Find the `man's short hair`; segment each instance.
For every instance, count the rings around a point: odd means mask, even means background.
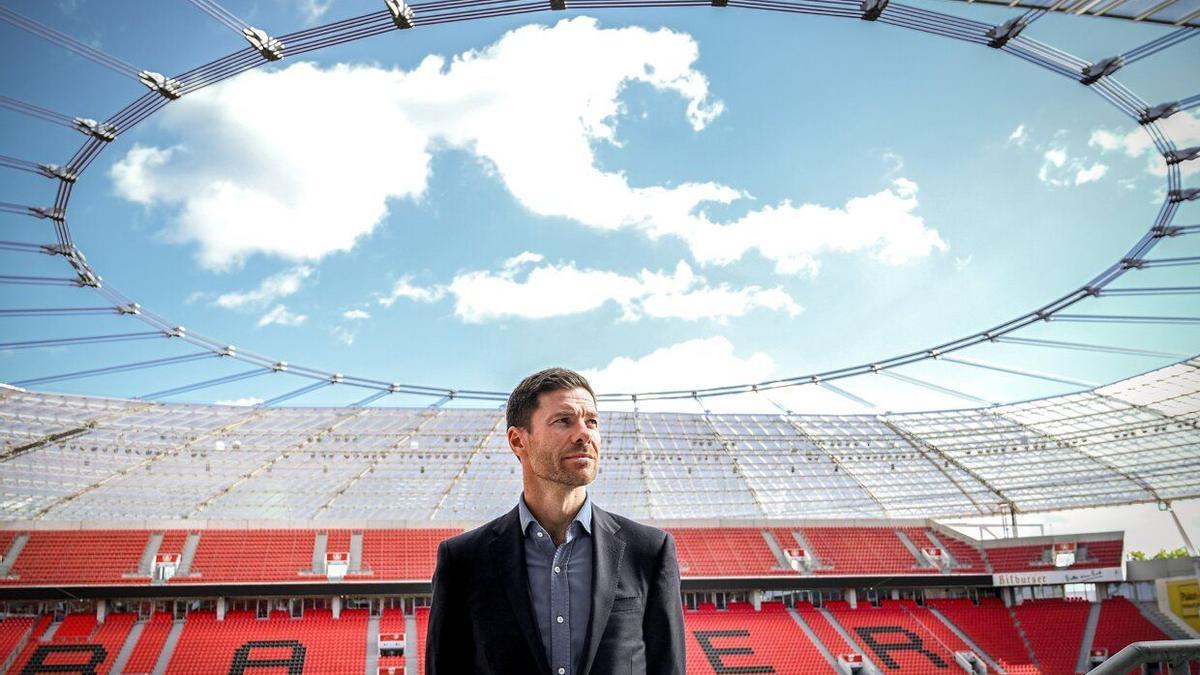
[[[531,417],[537,408],[540,393],[583,388],[596,400],[595,393],[586,378],[573,370],[559,367],[554,367],[537,372],[523,379],[517,387],[510,393],[506,408],[506,420],[509,427],[520,427],[530,431]]]

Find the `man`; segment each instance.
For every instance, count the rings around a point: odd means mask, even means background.
[[[523,493],[513,510],[483,526],[441,543],[438,553],[426,647],[426,675],[462,675],[470,673],[533,675],[685,674],[685,652],[679,578],[673,538],[665,532],[607,512],[592,503],[585,487],[597,477],[600,445],[599,421],[594,393],[584,377],[568,369],[552,368],[527,376],[509,396],[506,413],[508,443],[522,465]]]

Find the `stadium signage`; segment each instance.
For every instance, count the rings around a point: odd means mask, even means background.
[[[995,586],[1027,586],[1111,582],[1124,581],[1121,567],[1078,570],[1049,570],[1041,572],[1004,573],[993,574],[993,582]]]

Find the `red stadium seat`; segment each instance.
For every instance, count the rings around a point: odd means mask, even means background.
[[[54,634],[52,639],[46,643],[31,639],[13,665],[11,672],[18,673],[32,664],[63,669],[69,665],[89,664],[91,670],[103,675],[112,667],[136,620],[136,616],[132,614],[110,614],[103,624],[97,625],[95,613],[68,614]],[[40,669],[36,672],[48,672]]]
[[[831,614],[855,640],[859,649],[884,673],[915,673],[919,675],[942,675],[955,670],[954,652],[969,651],[968,647],[927,610],[912,603],[885,601],[882,607],[860,606],[856,609],[830,607]]]
[[[346,610],[335,620],[328,610],[309,610],[304,618],[293,619],[280,612],[272,612],[268,619],[259,620],[251,612],[228,612],[224,621],[218,621],[212,612],[195,612],[188,617],[167,669],[169,675],[200,675],[216,672],[228,672],[234,664],[247,665],[273,663],[283,666],[290,663],[302,663],[305,674],[327,674],[362,673],[366,668],[367,610]],[[263,666],[248,669],[266,672]]]
[[[1001,600],[994,598],[984,598],[977,607],[968,599],[947,600],[941,599],[930,600],[926,603],[940,612],[1008,672],[1030,675],[1039,672],[1025,646],[1007,609]]]
[[[1076,672],[1076,665],[1089,610],[1089,603],[1081,601],[1049,600],[1026,601],[1015,607],[1014,611],[1021,628],[1029,640],[1045,675],[1069,675]]]
[[[799,675],[836,672],[796,623],[791,614],[778,603],[764,603],[762,611],[756,611],[751,607],[740,607],[736,610],[720,611],[709,609],[685,612],[685,631],[687,642],[687,670],[689,674],[712,675],[724,672],[770,672]],[[760,670],[750,670],[757,665]]]
[[[150,675],[156,663],[173,625],[171,614],[161,612],[154,614],[151,618],[143,627],[142,632],[124,668],[124,675]]]

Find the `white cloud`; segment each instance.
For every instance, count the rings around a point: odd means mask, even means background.
[[[1074,179],[1074,184],[1079,185],[1097,181],[1105,175],[1108,169],[1106,165],[1099,163],[1093,163],[1091,167],[1078,169]]]
[[[541,265],[524,270],[542,259],[540,255],[523,254],[506,262],[499,272],[483,270],[459,273],[445,289],[455,297],[455,315],[469,324],[513,318],[538,319],[577,314],[595,310],[611,302],[621,308],[623,320],[630,321],[641,317],[726,320],[759,308],[785,312],[797,316],[803,309],[782,289],[751,286],[735,289],[726,284],[711,286],[684,261],[679,261],[673,273],[644,270],[635,275],[577,267],[573,262]],[[433,294],[439,291],[421,289]]]
[[[504,270],[509,271],[517,269],[528,263],[538,263],[544,261],[544,256],[533,252],[525,251],[504,261],[502,266]]]
[[[263,402],[264,399],[252,397],[244,397],[240,398],[214,401],[216,405],[223,405],[248,407],[257,405]]]
[[[259,309],[267,306],[277,299],[292,295],[300,289],[302,282],[314,273],[311,267],[302,265],[278,273],[265,278],[254,290],[225,293],[217,297],[213,304],[224,309]]]
[[[161,177],[161,170],[180,148],[176,147],[162,149],[154,147],[147,147],[136,143],[122,159],[115,163],[109,172],[118,195],[131,201],[145,205],[150,205],[174,192],[173,187]]]
[[[342,317],[348,320],[364,320],[370,318],[370,314],[364,310],[358,309],[351,309],[343,312]]]
[[[1024,147],[1028,140],[1028,133],[1024,124],[1020,124],[1009,136],[1007,140],[1008,143],[1020,147]]]
[[[894,176],[904,169],[905,163],[902,156],[892,151],[885,151],[882,158],[889,164],[887,171],[887,175]]]
[[[259,318],[256,326],[263,327],[270,325],[278,325],[292,327],[302,325],[307,319],[306,315],[293,313],[287,309],[285,305],[280,304],[275,306]]]
[[[1157,176],[1166,176],[1166,162],[1158,152],[1148,132],[1141,126],[1126,132],[1098,129],[1093,131],[1088,144],[1105,152],[1121,151],[1129,157],[1147,156],[1147,172]],[[1188,147],[1200,144],[1200,116],[1188,111],[1182,111],[1157,122],[1157,127],[1180,148]],[[1200,162],[1192,161],[1180,164],[1181,174],[1186,175],[1200,173]]]
[[[438,286],[426,288],[413,285],[411,276],[404,276],[395,282],[392,289],[387,295],[378,295],[375,302],[388,308],[401,298],[423,303],[431,303],[436,302],[444,297],[446,293],[445,287]]]
[[[387,215],[387,199],[423,196],[433,148],[450,147],[474,152],[522,205],[537,215],[565,217],[599,230],[635,228],[653,237],[681,238],[701,264],[727,264],[755,250],[782,272],[816,272],[819,254],[862,251],[887,264],[900,264],[946,248],[944,241],[915,214],[917,184],[901,177],[882,192],[848,200],[843,207],[785,203],[761,206],[733,222],[712,222],[701,207],[749,198],[745,190],[707,181],[673,186],[632,186],[623,172],[599,169],[594,145],[618,142],[616,127],[622,109],[619,98],[630,83],[639,82],[685,99],[687,122],[698,132],[720,115],[724,104],[710,97],[706,77],[693,67],[700,53],[693,37],[666,29],[600,29],[595,19],[579,16],[550,26],[530,25],[511,31],[487,48],[447,59],[430,55],[413,71],[342,65],[326,69],[304,62],[276,71],[253,71],[190,95],[163,113],[163,123],[186,139],[189,154],[153,149],[127,155],[112,175],[120,194],[142,203],[164,205],[175,211],[168,235],[176,241],[198,243],[200,263],[213,269],[230,268],[255,253],[308,261],[351,248]]]
[[[659,349],[640,357],[617,357],[601,368],[580,371],[599,393],[625,393],[672,389],[701,388],[724,385],[734,382],[756,382],[768,379],[775,373],[776,365],[769,355],[759,352],[743,357],[736,356],[733,343],[723,336],[690,340]]]
[[[331,331],[334,337],[340,342],[348,346],[353,344],[357,334],[353,331],[343,326],[335,326]]]
[[[812,204],[795,205],[788,201],[751,212],[735,222],[728,224],[715,224],[700,216],[695,218],[682,214],[662,221],[651,233],[677,232],[687,241],[695,258],[702,263],[726,264],[736,261],[752,249],[772,262],[777,272],[790,274],[803,272],[814,273],[819,270],[818,254],[833,252],[869,252],[876,260],[891,265],[899,265],[927,255],[935,250],[944,251],[947,247],[936,231],[926,228],[923,219],[916,215],[918,184],[905,178],[895,178],[890,188],[868,196],[852,198],[841,209]]]
[[[1038,176],[1039,180],[1049,186],[1059,188],[1082,185],[1100,180],[1108,172],[1108,166],[1098,162],[1093,162],[1089,167],[1079,158],[1070,156],[1063,145],[1059,145],[1056,140],[1043,153],[1043,161],[1039,169]]]
[[[296,261],[315,260],[333,252],[349,250],[359,238],[368,235],[387,212],[386,199],[421,195],[428,173],[427,138],[404,117],[395,114],[391,88],[381,86],[390,75],[376,68],[339,66],[324,71],[309,63],[300,63],[278,72],[254,71],[189,95],[163,113],[162,124],[188,140],[189,152],[134,147],[111,171],[118,194],[139,203],[166,206],[172,213],[165,235],[170,241],[198,243],[198,262],[210,269],[225,269],[239,265],[250,255],[265,254]]]
[[[1121,148],[1124,144],[1123,139],[1115,133],[1102,129],[1098,129],[1093,132],[1089,140],[1089,146],[1098,147],[1104,151],[1112,151]]]
[[[315,23],[322,19],[332,3],[332,0],[326,0],[324,3],[319,0],[299,0],[299,7],[306,23],[310,25]]]

